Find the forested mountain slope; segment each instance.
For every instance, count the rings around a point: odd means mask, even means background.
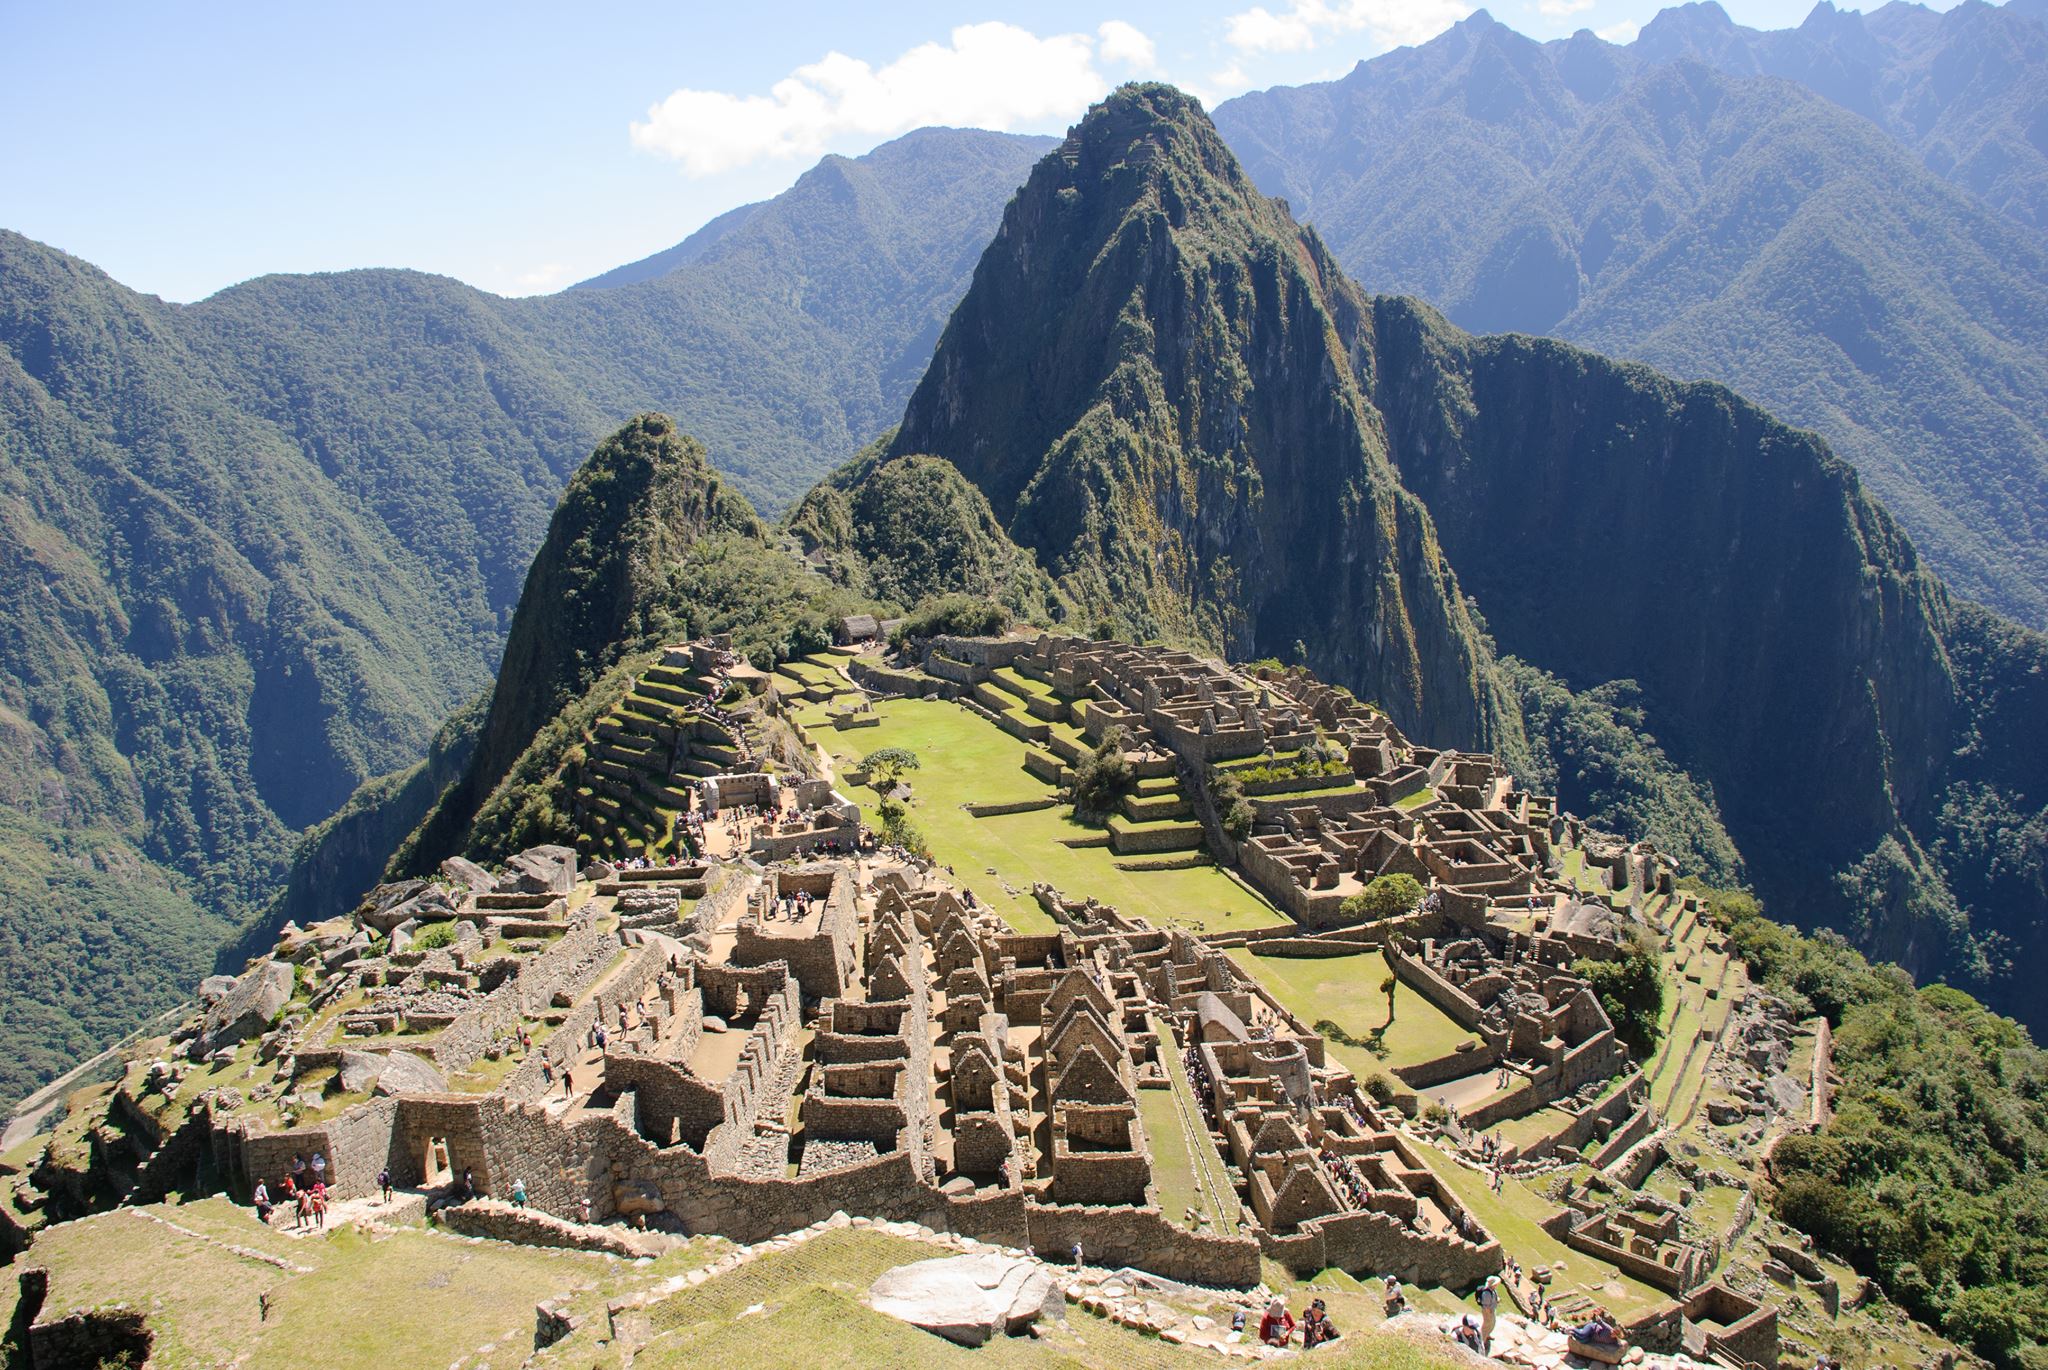
[[[677,269],[618,287],[507,301],[445,279],[394,270],[264,277],[187,307],[143,296],[56,250],[0,232],[0,591],[9,603],[0,643],[0,733],[10,760],[0,846],[10,873],[0,925],[0,1094],[13,1094],[189,990],[234,922],[251,917],[283,877],[294,831],[328,818],[361,782],[418,762],[440,722],[489,683],[534,550],[569,471],[626,415],[662,405],[684,414],[740,488],[782,504],[894,419],[1004,202],[1046,140],[928,129],[858,159],[828,158],[783,196],[703,232]]]
[[[1256,181],[1320,230],[1348,271],[1368,287],[1420,295],[1472,330],[1549,333],[1685,377],[1720,379],[1792,422],[1814,427],[1862,473],[1956,589],[2039,626],[2048,619],[2048,419],[2037,397],[2048,390],[2048,242],[2024,205],[2025,157],[1993,155],[2031,125],[2007,106],[2048,96],[2048,31],[2026,16],[1973,3],[1943,16],[1896,4],[1868,18],[1819,10],[1803,29],[1771,35],[1735,29],[1712,4],[1666,12],[1626,49],[1585,34],[1541,46],[1479,13],[1428,44],[1376,57],[1337,82],[1249,94],[1219,107],[1216,121]],[[1955,147],[1965,126],[1979,131],[1978,170],[1998,160],[2004,180],[1969,172]],[[1824,56],[1853,50],[1851,73]],[[1989,204],[1993,179],[2011,193]]]

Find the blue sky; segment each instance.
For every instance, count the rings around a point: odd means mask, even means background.
[[[345,6],[145,3],[0,3],[0,224],[84,257],[135,288],[187,301],[264,272],[402,266],[440,272],[506,295],[551,290],[672,244],[724,209],[779,192],[826,152],[857,154],[912,126],[939,122],[1057,133],[1106,88],[1137,75],[1173,80],[1213,103],[1243,89],[1331,78],[1379,51],[1428,38],[1475,7],[1463,0],[1312,0],[1012,5],[681,4],[353,3]],[[1583,26],[1624,41],[1660,7],[1652,0],[1503,0],[1491,13],[1533,38],[1559,37]],[[1722,0],[1737,22],[1768,29],[1799,23],[1809,0]]]

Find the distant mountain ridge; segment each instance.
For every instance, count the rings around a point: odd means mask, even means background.
[[[1819,8],[1801,29],[1765,34],[1735,27],[1712,3],[1664,12],[1627,48],[1582,34],[1540,45],[1478,13],[1430,43],[1374,57],[1337,82],[1254,93],[1220,105],[1216,122],[1263,191],[1282,196],[1326,237],[1348,272],[1371,288],[1418,294],[1473,330],[1548,333],[1682,376],[1718,379],[1826,436],[1914,532],[1933,565],[1959,590],[2038,626],[2048,622],[2048,413],[2035,398],[2048,387],[2048,245],[2026,198],[2048,134],[2048,31],[2024,13],[1972,3],[1942,16],[1898,3],[1865,17]]]
[[[51,248],[0,231],[0,527],[0,753],[13,763],[0,786],[0,1094],[19,1092],[190,990],[235,922],[254,916],[285,876],[294,831],[330,817],[363,781],[413,766],[445,718],[488,686],[555,500],[576,464],[627,415],[659,406],[682,414],[733,483],[775,508],[894,421],[1002,206],[1048,140],[928,129],[854,159],[828,158],[785,194],[693,236],[672,270],[630,284],[510,301],[423,273],[387,270],[260,278],[189,306],[167,305]],[[295,901],[374,875],[385,859],[376,817],[358,808],[293,884]],[[444,739],[432,776],[467,756],[465,734]],[[439,788],[392,777],[385,792]]]

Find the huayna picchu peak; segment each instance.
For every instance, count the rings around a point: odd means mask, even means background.
[[[889,451],[946,457],[980,488],[1016,543],[1033,550],[1085,616],[1143,636],[1158,634],[1246,657],[1282,654],[1307,641],[1312,663],[1386,704],[1398,719],[1467,745],[1517,747],[1514,726],[1424,508],[1399,486],[1358,368],[1370,311],[1316,242],[1250,186],[1194,99],[1164,86],[1132,86],[1100,104],[1036,170],[1010,206],[908,407]]]
[[[682,1367],[728,1364],[1186,1368],[1296,1358],[1341,1367],[2036,1370],[2048,1365],[2048,1069],[2036,965],[2048,949],[2048,638],[1974,601],[2020,517],[1974,540],[1916,501],[1946,480],[1918,449],[1874,464],[1868,434],[1954,431],[1957,469],[2009,432],[1968,403],[1901,411],[1967,372],[2023,428],[2037,239],[2027,73],[2048,67],[2038,0],[1816,12],[1801,30],[1759,35],[1709,3],[1664,13],[1633,42],[1527,40],[1484,11],[1329,82],[1204,105],[1164,81],[1100,82],[1063,139],[923,127],[854,158],[830,153],[773,200],[712,208],[689,239],[553,295],[507,300],[413,271],[263,277],[190,306],[137,295],[51,248],[1,236],[0,497],[0,756],[0,1034],[21,1103],[0,1139],[1,1366]],[[689,198],[760,157],[847,147],[806,120],[882,125],[906,78],[1033,35],[990,23],[855,81],[856,56],[800,68],[767,100],[682,88],[632,126],[636,148],[681,162]],[[1123,74],[1180,70],[1181,55],[1120,19],[1057,49]],[[1662,369],[1572,342],[1644,336],[1752,355],[1752,370]],[[1787,423],[1778,398],[1819,378],[1846,427]]]

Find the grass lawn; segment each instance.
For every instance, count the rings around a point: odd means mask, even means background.
[[[1154,1159],[1154,1176],[1160,1210],[1172,1221],[1182,1222],[1189,1207],[1207,1212],[1211,1230],[1234,1235],[1241,1208],[1211,1134],[1199,1124],[1200,1112],[1181,1062],[1179,1044],[1170,1027],[1155,1017],[1152,1024],[1160,1036],[1160,1050],[1172,1086],[1166,1090],[1139,1090],[1139,1100]]]
[[[603,1301],[702,1263],[718,1244],[701,1243],[643,1268],[577,1253],[457,1239],[418,1228],[374,1235],[339,1227],[324,1237],[297,1239],[262,1228],[247,1211],[213,1198],[189,1206],[147,1209],[199,1235],[190,1236],[126,1209],[51,1229],[36,1240],[37,1263],[51,1268],[51,1313],[118,1302],[146,1308],[156,1339],[152,1366],[380,1367],[403,1365],[519,1366],[532,1353],[533,1303],[573,1292],[585,1315],[604,1325]],[[282,1257],[304,1273],[234,1254],[230,1242]]]
[[[1573,1121],[1572,1115],[1553,1107],[1543,1107],[1517,1118],[1505,1120],[1489,1130],[1504,1143],[1524,1149],[1561,1131]]]
[[[1390,972],[1384,957],[1372,952],[1329,958],[1260,957],[1243,948],[1231,948],[1227,953],[1308,1026],[1329,1018],[1353,1037],[1363,1040],[1386,1024],[1386,998],[1378,988]],[[1439,1057],[1456,1050],[1460,1042],[1478,1040],[1405,984],[1396,993],[1396,1019],[1383,1038],[1384,1059],[1368,1049],[1330,1041],[1329,1050],[1362,1078]]]
[[[1549,1290],[1558,1298],[1576,1290],[1627,1320],[1668,1301],[1661,1291],[1554,1239],[1538,1224],[1558,1207],[1522,1181],[1509,1180],[1500,1195],[1493,1194],[1486,1179],[1427,1145],[1418,1148],[1426,1163],[1506,1250],[1528,1267],[1564,1263],[1564,1269],[1556,1272]]]
[[[881,725],[842,733],[827,726],[810,728],[810,739],[830,752],[841,766],[884,747],[902,747],[918,755],[921,768],[904,774],[913,791],[912,814],[937,860],[953,869],[955,877],[1024,932],[1051,931],[1053,924],[1028,893],[1034,881],[1048,881],[1071,898],[1093,897],[1160,926],[1178,925],[1202,930],[1271,927],[1287,920],[1261,898],[1213,866],[1171,871],[1121,871],[1107,848],[1068,849],[1062,840],[1097,836],[1100,831],[1077,824],[1063,807],[977,819],[960,807],[967,803],[1008,803],[1052,797],[1054,790],[1022,769],[1025,744],[955,703],[901,698],[876,705]],[[871,789],[853,786],[849,793],[872,823],[878,798]],[[1017,894],[1003,890],[1005,879]]]

